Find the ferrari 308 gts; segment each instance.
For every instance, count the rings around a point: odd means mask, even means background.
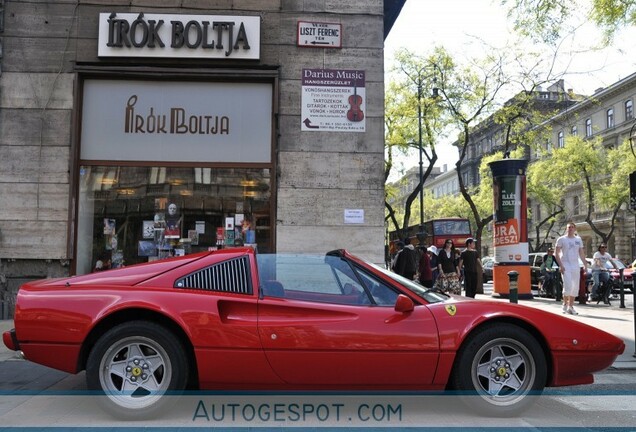
[[[169,394],[191,390],[352,391],[457,391],[474,395],[470,403],[481,412],[501,416],[515,414],[528,407],[532,396],[547,387],[592,383],[593,373],[607,368],[624,349],[623,340],[569,318],[511,303],[470,299],[430,290],[339,249],[321,256],[270,254],[257,254],[252,248],[244,247],[189,255],[81,276],[26,282],[18,291],[14,329],[2,335],[7,348],[21,351],[27,360],[71,373],[86,371],[87,387],[105,395],[106,409],[126,418],[141,418],[155,414],[166,405]]]

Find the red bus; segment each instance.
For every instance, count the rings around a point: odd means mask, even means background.
[[[425,233],[424,240],[426,247],[434,245],[438,248],[443,248],[446,239],[452,239],[456,247],[463,247],[467,239],[471,237],[471,229],[469,220],[465,218],[440,218],[424,222],[423,227]],[[418,235],[420,231],[420,224],[408,227],[408,236],[411,240],[411,244],[416,246],[419,244]],[[395,252],[396,244],[400,239],[404,239],[407,235],[398,236],[398,231],[391,231],[389,235],[391,253]]]

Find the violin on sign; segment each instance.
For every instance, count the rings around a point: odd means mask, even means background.
[[[363,98],[357,94],[357,80],[354,84],[354,94],[348,97],[348,101],[350,108],[347,113],[347,119],[352,122],[361,122],[364,118],[364,114],[361,108],[363,102]]]

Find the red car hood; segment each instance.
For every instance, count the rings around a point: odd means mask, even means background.
[[[101,284],[108,285],[134,286],[146,280],[181,266],[188,264],[204,257],[212,252],[202,252],[204,253],[193,254],[181,257],[170,258],[150,263],[145,263],[122,268],[103,271],[84,275],[61,278],[47,279],[30,282],[29,285],[33,287],[68,286],[97,285]]]

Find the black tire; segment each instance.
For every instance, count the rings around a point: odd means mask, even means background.
[[[488,325],[475,331],[463,344],[457,355],[450,384],[453,389],[460,391],[462,400],[479,414],[500,417],[507,417],[515,415],[525,410],[534,402],[545,387],[547,372],[547,366],[545,354],[541,346],[535,338],[525,330],[513,324],[502,323]]]
[[[172,332],[157,324],[145,321],[133,321],[118,325],[101,336],[91,351],[87,360],[86,375],[88,389],[99,392],[101,406],[116,417],[126,419],[143,419],[151,417],[161,410],[187,387],[189,368],[187,356],[183,346]]]

